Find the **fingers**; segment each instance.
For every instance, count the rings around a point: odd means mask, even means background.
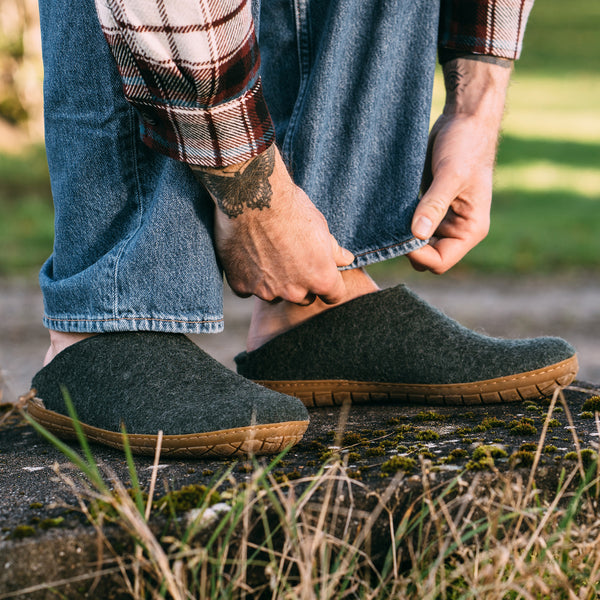
[[[406,255],[416,271],[423,271],[428,270],[436,274],[441,274],[447,271],[461,260],[474,245],[467,240],[454,238],[445,238],[437,239],[433,238],[428,245],[426,245]]]
[[[425,240],[431,237],[435,232],[444,218],[452,202],[456,197],[459,191],[454,188],[455,181],[454,177],[439,176],[433,180],[431,185],[427,191],[422,197],[418,204],[414,214],[411,229],[414,236],[420,239]]]
[[[338,270],[337,275],[332,286],[329,287],[329,291],[318,295],[318,296],[324,303],[332,305],[342,302],[347,297],[347,290],[341,274]]]
[[[295,303],[298,305],[301,306],[309,306],[313,304],[316,300],[317,298],[316,294],[310,293],[304,298],[304,300],[300,302]]]
[[[336,240],[333,235],[330,234],[330,236],[332,247],[332,251],[334,260],[337,267],[347,266],[354,262],[355,257],[350,251],[346,249],[341,247]]]

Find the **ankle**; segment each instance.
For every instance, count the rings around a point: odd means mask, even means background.
[[[50,345],[44,359],[43,366],[47,365],[55,356],[68,347],[82,340],[96,334],[81,333],[61,332],[53,330],[49,330],[50,338]]]
[[[246,344],[247,351],[255,350],[274,337],[289,330],[303,322],[333,307],[363,295],[377,291],[379,287],[363,269],[354,269],[341,272],[346,286],[347,293],[342,302],[335,305],[329,305],[318,299],[309,306],[301,306],[288,302],[268,303],[256,298]]]

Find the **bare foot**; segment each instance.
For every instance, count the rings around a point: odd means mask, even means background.
[[[247,351],[255,350],[271,339],[316,315],[324,311],[362,295],[378,291],[379,287],[363,269],[353,269],[341,272],[346,288],[346,294],[343,300],[335,305],[327,304],[317,298],[314,303],[307,306],[302,306],[284,301],[276,303],[271,303],[255,298],[254,308],[246,344]]]
[[[47,365],[57,354],[71,345],[95,334],[79,333],[73,333],[61,332],[50,330],[50,346],[46,354],[43,365]]]

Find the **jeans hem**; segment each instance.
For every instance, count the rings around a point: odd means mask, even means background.
[[[81,333],[101,333],[131,331],[151,331],[169,333],[197,334],[206,333],[220,333],[224,327],[224,320],[222,316],[195,320],[182,318],[168,317],[130,317],[80,318],[76,317],[70,318],[64,317],[60,318],[44,315],[43,320],[44,326],[49,329],[62,332]]]
[[[392,242],[377,248],[358,252],[354,252],[355,258],[354,262],[350,265],[342,268],[342,270],[363,267],[379,262],[387,260],[401,256],[427,245],[428,240],[422,240],[414,237],[402,242]]]

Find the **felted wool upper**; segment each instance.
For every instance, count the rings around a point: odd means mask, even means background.
[[[67,348],[36,374],[32,382],[37,397],[43,400],[46,409],[68,416],[61,386],[68,391],[81,422],[110,431],[120,431],[123,421],[129,434],[155,434],[162,429],[165,435],[180,435],[210,432],[254,425],[308,420],[308,412],[299,400],[259,386],[230,371],[199,348],[184,335],[149,332],[102,333],[83,340]]]
[[[255,351],[239,354],[235,359],[239,373],[248,378],[261,381],[337,379],[359,381],[416,384],[448,384],[481,381],[534,370],[566,360],[575,354],[575,349],[562,339],[548,337],[518,340],[492,338],[467,329],[428,304],[404,286],[400,285],[360,297],[326,311],[271,340]]]

